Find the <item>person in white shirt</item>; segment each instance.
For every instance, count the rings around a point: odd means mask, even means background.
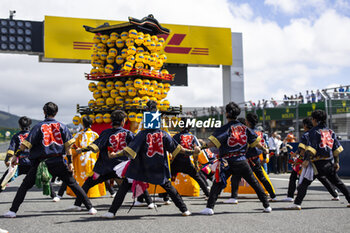
[[[306,102],[309,103],[311,103],[311,94],[310,96],[308,89],[306,92],[305,99],[306,97]]]
[[[282,143],[281,136],[278,134],[277,134],[275,139],[276,145],[276,174],[277,174],[281,173],[280,158],[281,146],[283,142]]]
[[[277,133],[275,132],[274,131],[268,141],[270,156],[270,162],[268,164],[268,173],[272,173],[270,172],[276,173],[277,171],[277,164],[276,149],[277,151],[276,137]]]

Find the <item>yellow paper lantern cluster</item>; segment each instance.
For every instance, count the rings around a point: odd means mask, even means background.
[[[149,100],[155,100],[158,104],[159,110],[166,111],[170,106],[169,101],[164,99],[168,96],[167,95],[170,90],[170,83],[164,83],[154,80],[136,78],[135,80],[130,79],[124,82],[120,80],[114,81],[107,81],[89,82],[88,89],[92,92],[93,98],[89,100],[88,104],[89,108],[93,109],[97,107],[101,107],[110,108],[114,106],[129,108],[136,107],[144,107]]]
[[[91,60],[91,64],[93,67],[90,72],[92,76],[95,76],[103,74],[110,74],[119,69],[128,72],[135,68],[136,69],[146,71],[153,71],[149,74],[158,75],[165,75],[169,73],[166,69],[162,69],[163,65],[167,60],[167,56],[163,52],[165,39],[161,37],[157,37],[156,35],[145,34],[142,32],[138,32],[134,29],[120,33],[113,32],[109,35],[105,35],[95,34],[93,38],[94,44],[92,48]]]

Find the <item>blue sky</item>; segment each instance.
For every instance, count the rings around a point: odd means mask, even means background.
[[[44,20],[45,15],[118,20],[126,20],[128,16],[140,18],[151,13],[162,23],[223,27],[229,27],[234,32],[241,32],[243,37],[244,74],[245,84],[245,99],[256,101],[260,99],[282,99],[284,94],[290,95],[308,90],[315,90],[342,84],[346,85],[350,84],[348,76],[350,72],[350,2],[345,0],[253,0],[249,1],[237,0],[179,0],[175,1],[155,0],[117,0],[107,0],[98,5],[95,1],[71,0],[33,0],[29,1],[15,0],[0,0],[0,18],[7,18],[10,10],[16,9],[16,19]],[[92,94],[87,89],[87,82],[82,74],[90,70],[90,65],[39,63],[37,56],[0,54],[1,73],[0,78],[7,81],[0,84],[0,110],[6,110],[9,105],[11,112],[20,115],[27,115],[37,119],[42,118],[42,106],[47,101],[57,102],[60,108],[58,119],[69,123],[75,113],[76,104],[86,105]],[[217,68],[189,68],[189,86],[172,88],[168,96],[172,105],[195,106],[223,106],[222,89],[222,71]]]

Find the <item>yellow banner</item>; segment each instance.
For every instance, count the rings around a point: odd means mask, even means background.
[[[173,63],[197,65],[232,65],[232,56],[231,33],[230,28],[222,28],[178,25],[168,24],[161,25],[171,30],[170,34],[166,39],[164,51],[168,58],[167,63]],[[44,31],[44,57],[52,59],[77,60],[90,60],[93,34],[85,31],[83,25],[94,27],[99,26],[107,22],[111,25],[122,23],[124,21],[116,21],[89,19],[61,17],[45,16]]]

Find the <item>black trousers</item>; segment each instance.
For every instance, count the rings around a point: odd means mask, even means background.
[[[88,193],[89,189],[100,183],[104,182],[110,179],[117,178],[119,178],[118,177],[114,171],[103,175],[100,175],[98,178],[94,180],[92,176],[88,177],[84,183],[82,187],[82,189],[86,192],[84,193]],[[74,205],[79,206],[83,203],[83,199],[77,196],[76,200],[75,201]]]
[[[270,157],[268,165],[268,173],[277,173],[277,160],[276,151],[274,150],[270,150],[270,154],[272,151],[274,154],[274,155]]]
[[[18,176],[28,174],[29,171],[31,167],[30,165],[19,165],[18,168]],[[56,194],[51,183],[51,182],[49,183],[50,187],[50,192],[51,190],[50,197],[52,198],[56,197]],[[7,169],[0,180],[0,184],[1,184],[8,173],[8,171]],[[0,191],[1,192],[2,192],[1,188]],[[10,179],[9,184],[11,181]]]
[[[276,195],[272,186],[270,182],[268,181],[263,172],[261,164],[259,159],[255,159],[257,160],[254,160],[254,165],[249,162],[248,162],[250,165],[254,174],[255,174],[258,179],[263,185],[268,192],[271,198],[275,198],[277,196]],[[233,174],[231,178],[231,197],[237,199],[238,195],[239,181],[240,183],[241,177],[241,176],[237,174]]]
[[[118,190],[116,195],[108,211],[114,214],[115,214],[121,206],[129,189],[131,188],[132,184],[128,183],[128,179],[124,179],[119,189]],[[168,181],[164,184],[160,186],[167,191],[174,203],[179,209],[182,213],[183,212],[187,211],[187,208],[181,197],[175,188],[172,186],[170,181]]]
[[[114,195],[115,192],[113,188],[112,187],[112,182],[114,182],[110,179],[108,180],[107,180],[103,183],[105,183],[105,187],[108,191],[110,194],[110,195]]]
[[[323,176],[327,178],[330,182],[330,183],[334,185],[342,192],[349,203],[350,203],[350,194],[348,189],[339,177],[334,167],[334,165],[331,160],[320,160],[315,162],[314,163],[314,164],[318,172],[318,176]],[[307,189],[312,182],[304,178],[301,184],[297,187],[298,192],[297,196],[294,202],[296,204],[300,206],[307,192]]]
[[[199,174],[189,159],[187,161],[179,160],[175,159],[171,164],[171,175],[174,176],[178,173],[180,172],[186,174],[187,174],[191,177],[197,182],[204,193],[208,198],[209,194],[208,186]]]
[[[138,197],[137,196],[137,201],[142,202],[143,202],[144,199],[147,204],[148,205],[152,203],[152,201],[148,191],[146,189],[143,194]]]
[[[72,174],[68,169],[67,165],[62,160],[54,163],[47,163],[48,169],[53,176],[57,176],[70,187],[77,197],[82,199],[87,209],[91,209],[92,205],[86,194],[83,190],[78,184],[74,178]],[[40,162],[37,160],[32,162],[31,168],[26,176],[23,181],[17,192],[12,204],[10,211],[17,212],[25,197],[28,190],[34,186],[36,177],[37,169]]]
[[[287,195],[287,197],[292,198],[294,198],[294,194],[296,189],[296,184],[298,177],[298,175],[296,171],[292,170],[289,180],[288,190]]]
[[[265,208],[269,206],[269,203],[266,195],[263,189],[259,183],[256,179],[253,174],[253,172],[248,163],[247,160],[239,161],[234,161],[231,159],[227,159],[228,165],[229,167],[225,172],[226,177],[229,177],[231,175],[237,175],[244,178],[248,183],[255,191],[256,192],[259,199],[262,203]],[[209,198],[207,204],[207,208],[209,208],[213,209],[217,200],[217,199],[223,188],[221,182],[217,182],[215,181],[210,191]]]
[[[316,176],[313,178],[317,178],[324,186],[333,197],[337,197],[338,195],[333,184],[325,177],[327,176],[321,175],[320,174]],[[294,194],[296,189],[296,182],[298,178],[297,172],[296,172],[293,170],[290,176],[289,181],[287,197],[294,198]]]
[[[277,159],[278,161],[278,171],[282,173],[284,173],[288,172],[288,154],[283,152],[283,153],[280,154]]]

